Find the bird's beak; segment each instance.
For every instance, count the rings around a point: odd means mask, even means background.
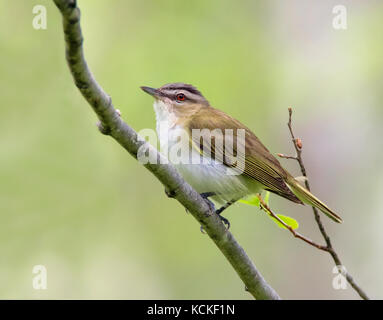
[[[157,99],[160,97],[160,93],[158,89],[153,88],[144,86],[139,87],[145,92]]]

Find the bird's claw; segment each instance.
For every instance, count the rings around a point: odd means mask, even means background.
[[[229,220],[224,217],[220,215],[218,215],[221,220],[224,224],[227,230],[231,229],[230,228],[230,224]]]
[[[225,226],[228,231],[230,227],[230,223],[229,220],[219,214],[224,210],[216,210],[214,203],[209,199],[207,198],[215,195],[215,193],[209,192],[206,193],[204,193],[200,194],[203,199],[205,200],[209,207],[210,211],[218,215],[218,216]],[[205,234],[206,233],[202,226],[200,226],[200,229],[201,233]]]
[[[216,209],[214,203],[208,199],[205,199],[205,200],[208,205],[210,209],[210,211],[215,213],[216,211]]]
[[[216,211],[214,203],[209,199],[209,197],[215,195],[215,193],[211,192],[207,192],[205,193],[201,193],[200,196],[205,200],[209,207],[212,212],[215,212]]]

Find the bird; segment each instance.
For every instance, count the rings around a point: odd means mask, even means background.
[[[342,223],[341,217],[315,196],[287,171],[249,128],[226,113],[211,106],[209,102],[195,86],[180,82],[166,84],[158,88],[141,86],[142,90],[154,98],[154,108],[156,119],[156,128],[161,150],[166,150],[173,159],[178,160],[172,162],[185,181],[191,185],[208,203],[212,209],[229,228],[231,223],[221,215],[223,211],[239,200],[249,196],[259,194],[264,190],[271,192],[298,204],[307,204],[318,209],[335,222]],[[173,155],[169,152],[172,148],[176,150]],[[239,162],[243,165],[236,166]],[[221,133],[221,137],[216,133]],[[220,206],[217,210],[216,205]]]

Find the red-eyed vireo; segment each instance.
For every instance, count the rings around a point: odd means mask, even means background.
[[[212,107],[199,91],[192,85],[181,83],[170,83],[159,88],[141,87],[141,89],[155,98],[154,106],[161,149],[178,145],[177,154],[181,151],[185,154],[175,165],[183,178],[211,204],[209,197],[222,206],[215,211],[227,225],[228,221],[220,215],[222,211],[241,198],[267,190],[299,204],[305,203],[315,207],[337,222],[343,222],[337,214],[300,184],[296,179],[283,168],[279,162],[250,130],[237,120],[223,112]],[[219,132],[222,138],[219,142]]]

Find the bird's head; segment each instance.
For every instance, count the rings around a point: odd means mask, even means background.
[[[154,105],[157,116],[163,119],[172,116],[177,118],[186,117],[192,114],[201,108],[209,106],[209,102],[204,98],[200,91],[190,84],[180,83],[171,83],[163,86],[158,89],[144,86],[140,87],[143,91],[154,97],[155,101]]]

